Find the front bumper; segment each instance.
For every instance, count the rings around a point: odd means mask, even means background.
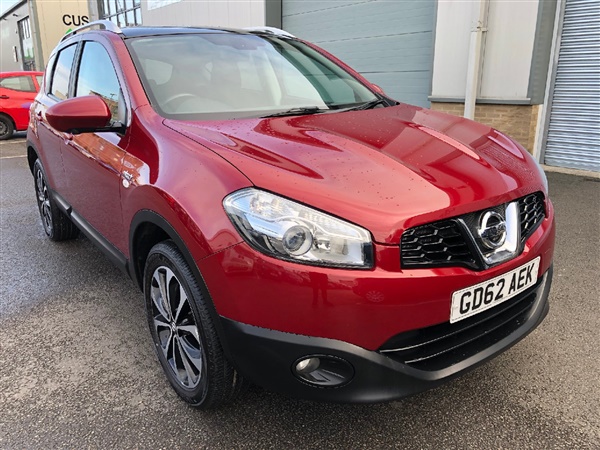
[[[527,241],[522,253],[518,257],[484,271],[475,271],[461,267],[429,268],[402,270],[400,266],[400,247],[375,244],[376,266],[371,270],[353,270],[310,266],[275,259],[257,252],[244,243],[237,244],[198,262],[198,266],[214,304],[217,314],[228,319],[261,328],[299,335],[313,336],[350,343],[368,350],[377,350],[397,334],[445,323],[449,320],[452,293],[486,281],[515,269],[537,257],[541,257],[540,273],[545,273],[552,263],[554,244],[554,222],[552,205],[548,201],[548,216]]]
[[[467,357],[439,370],[420,370],[398,361],[384,353],[373,351],[339,340],[306,336],[261,328],[222,318],[222,323],[229,353],[238,371],[252,382],[269,390],[305,399],[339,402],[366,403],[388,401],[408,396],[434,387],[478,366],[509,348],[523,338],[540,324],[548,312],[548,297],[552,279],[552,266],[526,295],[535,297],[525,316],[518,319],[508,335],[501,336],[484,348],[479,347],[475,353],[466,351]],[[294,373],[295,364],[300,358],[312,355],[323,355],[343,359],[351,365],[354,373],[350,380],[340,387],[326,388],[309,384],[299,379]]]

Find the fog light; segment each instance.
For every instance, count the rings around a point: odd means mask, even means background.
[[[316,357],[307,358],[302,360],[296,364],[296,370],[299,374],[310,373],[317,369],[320,364],[320,359]]]
[[[294,363],[293,367],[293,371],[296,377],[303,381],[316,386],[325,387],[338,387],[349,382],[353,378],[354,372],[353,366],[348,362],[341,358],[323,355],[314,355],[304,357]]]

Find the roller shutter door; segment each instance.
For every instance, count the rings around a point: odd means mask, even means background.
[[[286,31],[316,44],[335,55],[358,71],[370,81],[382,87],[387,94],[396,99],[404,102],[428,107],[432,73],[433,49],[433,34],[436,0],[415,0],[393,1],[386,0],[364,1],[329,0],[317,1],[282,0],[282,26]]]
[[[600,171],[600,0],[566,0],[555,81],[552,96],[544,162],[548,165],[596,171]]]

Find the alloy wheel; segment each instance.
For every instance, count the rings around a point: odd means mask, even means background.
[[[190,303],[188,294],[172,270],[165,266],[158,266],[152,276],[150,294],[152,302],[152,317],[158,345],[175,377],[179,384],[188,389],[193,389],[204,382],[205,357],[199,334],[199,330]]]
[[[51,236],[53,227],[50,202],[49,191],[42,171],[38,169],[36,175],[36,185],[37,199],[38,205],[44,228],[47,234]]]

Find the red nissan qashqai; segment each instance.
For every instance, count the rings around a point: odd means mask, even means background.
[[[530,155],[516,142],[486,125],[394,101],[349,67],[316,46],[276,29],[235,30],[206,28],[118,28],[110,22],[94,22],[65,36],[51,55],[42,88],[31,109],[27,148],[42,223],[49,238],[56,241],[73,238],[81,231],[136,282],[144,293],[149,327],[161,365],[176,392],[190,404],[206,409],[233,400],[249,381],[268,389],[307,399],[347,402],[376,402],[395,399],[436,386],[498,355],[532,331],[547,315],[554,242],[554,218],[544,173]]]

